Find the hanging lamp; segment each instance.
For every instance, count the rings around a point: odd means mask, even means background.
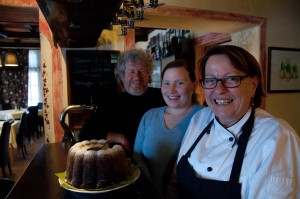
[[[123,36],[127,35],[127,28],[131,29],[135,28],[134,24],[136,19],[140,21],[145,20],[144,15],[144,9],[151,8],[155,8],[164,5],[164,3],[158,3],[158,0],[148,0],[151,2],[146,5],[143,0],[122,0],[122,2],[121,6],[119,10],[113,13],[111,25],[107,26],[111,28],[112,25],[121,25],[121,35],[119,36]]]
[[[6,53],[5,57],[5,61],[4,65],[7,66],[16,67],[18,66],[18,62],[16,54],[9,51],[9,52]]]

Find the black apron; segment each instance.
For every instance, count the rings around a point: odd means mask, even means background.
[[[195,172],[192,166],[189,164],[188,159],[197,144],[201,139],[205,133],[209,133],[213,123],[213,119],[202,132],[191,147],[186,154],[182,156],[178,164],[177,169],[177,176],[181,198],[188,199],[227,199],[241,199],[241,184],[239,183],[239,179],[244,157],[245,152],[247,145],[249,137],[253,128],[254,120],[254,109],[252,109],[250,117],[242,127],[242,133],[238,140],[238,146],[233,165],[229,181],[221,181],[206,179],[202,179],[195,176]]]

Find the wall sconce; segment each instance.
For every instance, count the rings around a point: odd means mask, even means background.
[[[121,35],[123,36],[127,35],[127,28],[132,29],[134,29],[134,20],[140,20],[138,21],[144,20],[144,9],[149,8],[156,8],[156,7],[164,5],[164,3],[158,3],[158,0],[150,0],[150,3],[146,6],[143,0],[123,0],[121,7],[117,12],[113,13],[113,18],[110,27],[113,25],[121,25]]]
[[[11,52],[7,52],[5,56],[5,61],[4,65],[7,66],[17,67],[18,66],[18,62],[16,54]]]
[[[0,67],[2,67],[2,58],[0,56]]]

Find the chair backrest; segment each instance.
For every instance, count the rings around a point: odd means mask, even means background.
[[[3,199],[1,198],[6,198],[6,197],[14,185],[15,183],[15,181],[11,179],[7,178],[0,178],[0,198]]]
[[[28,108],[27,106],[28,114],[30,114],[38,115],[38,106],[29,106]]]
[[[38,115],[38,106],[29,106],[27,109],[27,120],[29,125],[35,125],[37,121]]]
[[[0,138],[0,166],[2,166],[6,165],[7,162],[9,162],[9,142],[11,126],[14,121],[15,120],[11,119],[9,120],[4,122],[3,124],[1,133]]]
[[[27,121],[26,123],[27,116],[27,112],[25,111],[22,115],[20,119],[19,131],[17,135],[16,140],[18,146],[21,147],[24,145],[24,135],[27,135]]]
[[[43,103],[42,102],[38,102],[37,107],[38,105],[38,109],[41,109],[39,110],[43,109]]]

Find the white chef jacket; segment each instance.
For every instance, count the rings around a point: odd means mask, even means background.
[[[258,107],[255,111],[255,118],[254,127],[250,136],[246,150],[239,181],[242,185],[242,199],[300,199],[299,187],[300,179],[300,139],[293,128],[285,121],[274,117]],[[214,123],[211,128],[210,133],[203,136],[191,154],[189,162],[199,176],[203,178],[224,181],[229,181],[232,167],[237,148],[237,139],[241,133],[241,128],[250,116],[251,108],[239,122],[227,129],[221,126],[209,108],[204,108],[196,113],[191,120],[179,153],[178,162],[183,154],[184,155],[195,141],[199,135],[211,120],[214,119]]]

